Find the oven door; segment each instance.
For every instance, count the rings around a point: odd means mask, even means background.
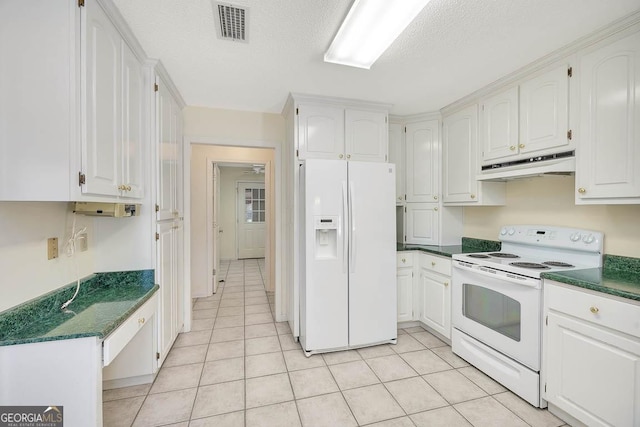
[[[541,283],[539,279],[525,278],[512,274],[454,261],[452,281],[452,322],[454,327],[503,354],[508,356],[535,371],[540,371],[541,288]]]

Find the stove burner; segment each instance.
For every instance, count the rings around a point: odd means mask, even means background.
[[[575,266],[567,263],[556,261],[545,261],[547,262],[543,262],[542,264],[554,267],[573,267]]]
[[[475,258],[490,258],[490,256],[483,254],[469,254],[468,257]]]
[[[500,258],[521,258],[517,255],[508,253],[500,252],[496,252],[494,253],[490,253],[489,255],[493,257]]]
[[[525,262],[513,262],[508,265],[518,267],[532,269],[548,269],[551,268],[547,266],[542,264],[537,263]]]

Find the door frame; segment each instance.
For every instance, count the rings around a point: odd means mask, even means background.
[[[216,266],[215,257],[219,258],[219,253],[220,249],[218,245],[215,245],[215,228],[213,225],[215,214],[215,210],[219,204],[215,196],[219,197],[220,177],[220,171],[217,162],[207,158],[207,183],[206,187],[207,199],[206,203],[207,207],[206,219],[207,223],[206,231],[207,235],[207,267],[209,271],[206,290],[208,294],[213,294],[217,293],[217,279],[218,274],[212,274]],[[218,171],[218,182],[214,186],[214,172],[217,167]],[[217,219],[219,220],[219,214]]]
[[[265,182],[255,181],[251,181],[237,180],[235,183],[236,192],[235,213],[236,222],[235,233],[236,250],[235,251],[236,259],[240,259],[239,255],[240,249],[240,235],[239,231],[240,225],[239,210],[240,200],[240,196],[239,189],[241,184],[259,184],[263,186],[265,191],[265,219],[264,223],[265,229],[265,259],[266,257],[267,248],[266,245],[267,223],[266,212],[270,209],[267,209],[268,203],[266,191],[266,187]],[[245,259],[250,259],[248,258],[242,258]]]

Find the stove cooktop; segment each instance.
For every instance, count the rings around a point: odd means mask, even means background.
[[[539,278],[541,272],[567,271],[582,268],[591,268],[587,265],[574,264],[550,257],[546,258],[533,257],[526,255],[507,254],[510,256],[502,256],[501,253],[469,253],[453,255],[453,259],[469,263],[523,275],[528,277]]]

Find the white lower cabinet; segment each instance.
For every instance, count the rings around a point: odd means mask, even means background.
[[[413,300],[413,290],[414,286],[413,279],[413,258],[414,254],[411,252],[398,252],[397,255],[397,313],[397,322],[404,322],[414,320]]]
[[[628,427],[640,425],[640,321],[640,306],[587,292],[568,288],[545,281],[545,307],[546,323],[543,353],[543,368],[545,372],[546,398],[553,412],[554,406],[589,426],[607,426]]]
[[[419,266],[420,270],[419,279],[419,288],[417,294],[419,299],[418,310],[418,320],[450,340],[451,334],[451,261],[445,258],[433,256],[425,254],[419,254]]]

